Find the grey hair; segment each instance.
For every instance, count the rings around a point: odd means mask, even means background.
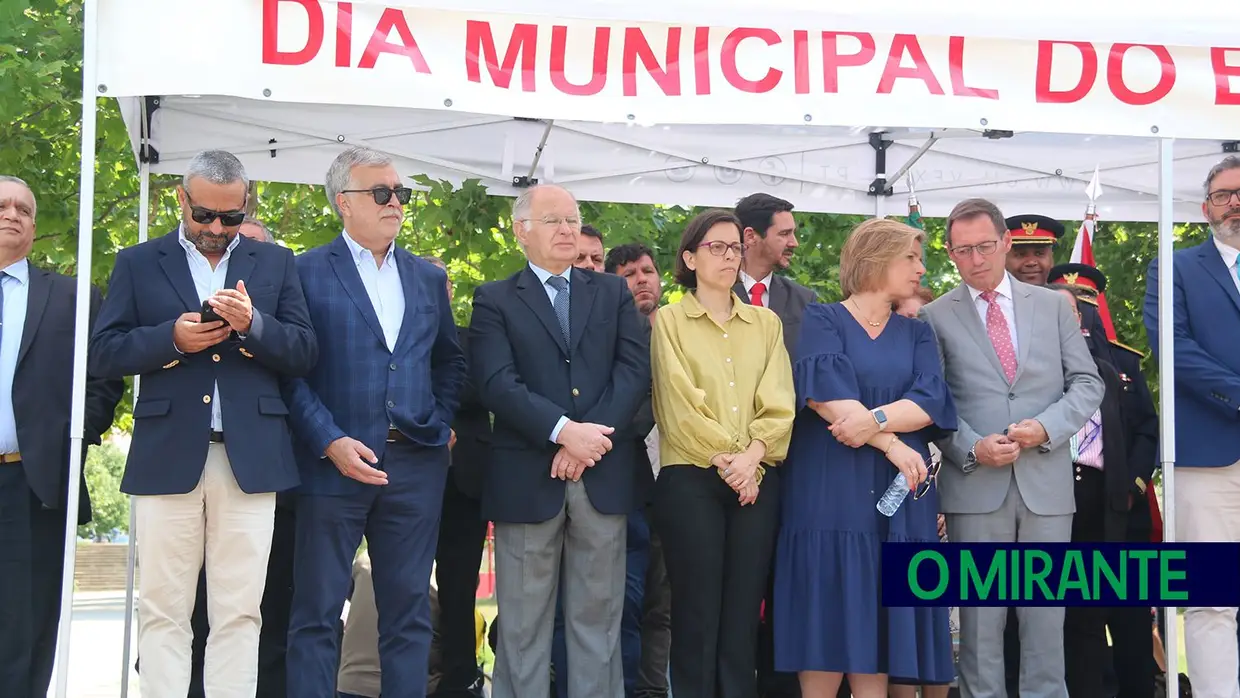
[[[37,199],[30,185],[24,180],[15,176],[0,174],[0,183],[10,183],[22,186],[30,191],[32,200],[34,203],[34,209],[32,212],[32,216],[37,215]]]
[[[515,200],[512,207],[512,215],[514,221],[527,221],[531,211],[533,199],[537,191],[546,188],[555,188],[563,190],[573,198],[575,207],[578,213],[578,218],[580,218],[580,209],[575,196],[565,188],[554,185],[546,184],[548,185],[537,185],[524,190]]]
[[[266,242],[271,243],[275,242],[274,236],[270,229],[260,220],[250,215],[246,215],[243,221],[242,225],[250,224],[258,227],[263,231]]]
[[[352,169],[356,167],[382,167],[391,165],[394,161],[391,157],[378,151],[358,146],[354,146],[343,151],[336,157],[330,166],[326,176],[325,188],[329,204],[338,217],[342,215],[336,200],[338,194],[349,188],[352,176]]]
[[[243,165],[235,155],[223,150],[207,150],[199,153],[192,158],[188,164],[182,180],[182,185],[188,192],[190,188],[190,181],[195,177],[217,185],[225,185],[241,182],[248,191],[249,182]]]
[[[1240,156],[1234,155],[1228,155],[1210,170],[1204,182],[1204,196],[1208,197],[1214,179],[1223,172],[1240,169]]]

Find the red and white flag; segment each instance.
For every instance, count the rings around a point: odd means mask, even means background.
[[[1090,204],[1076,239],[1070,259],[1070,263],[1081,263],[1097,268],[1094,257],[1092,246],[1092,239],[1095,229],[1095,220],[1094,205],[1101,191],[1097,167],[1087,190],[1090,197]],[[1097,297],[1098,309],[1104,325],[1108,341],[1115,342],[1117,338],[1104,293],[1098,292]]]

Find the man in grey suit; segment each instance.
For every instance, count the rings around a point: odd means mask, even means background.
[[[734,211],[744,227],[742,234],[745,247],[739,279],[732,290],[746,302],[776,311],[783,324],[785,342],[790,356],[795,360],[795,351],[799,339],[801,318],[806,305],[817,301],[816,294],[808,288],[774,272],[788,270],[793,255],[799,244],[796,237],[796,223],[792,214],[793,206],[790,202],[764,193],[755,193],[740,199]]]
[[[1075,505],[1069,441],[1099,407],[1105,390],[1068,302],[1056,292],[1022,283],[1006,272],[1004,261],[1012,243],[1002,214],[996,205],[979,198],[958,203],[948,218],[946,246],[965,283],[923,308],[920,316],[932,326],[938,338],[946,378],[959,410],[959,429],[939,444],[946,464],[939,476],[940,501],[953,542],[1069,542]],[[1020,694],[1023,698],[1065,698],[1063,632],[1064,608],[1017,608],[1021,649]],[[961,608],[960,686],[962,698],[1002,698],[1006,696],[1003,645],[1006,608]]]

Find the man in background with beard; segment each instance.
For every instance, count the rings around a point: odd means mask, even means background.
[[[653,424],[653,414],[648,400],[643,405],[634,422],[641,425],[637,434],[640,441],[635,466],[635,510],[629,515],[628,532],[630,551],[627,589],[635,603],[626,603],[626,620],[631,612],[637,616],[632,623],[622,624],[622,643],[638,644],[636,672],[626,671],[626,694],[635,698],[666,698],[669,692],[668,679],[671,634],[670,621],[670,589],[660,540],[651,525],[654,482],[659,469],[657,425],[646,430],[645,424]],[[641,243],[628,243],[614,248],[606,254],[605,271],[625,278],[638,311],[648,322],[644,326],[652,327],[662,294],[661,280],[652,249]],[[634,565],[633,550],[639,546],[645,564]],[[634,628],[640,637],[630,639],[627,635]]]
[[[1173,298],[1176,438],[1176,480],[1174,508],[1178,541],[1189,542],[1240,542],[1240,355],[1235,349],[1240,342],[1240,279],[1236,263],[1240,252],[1240,157],[1231,154],[1212,168],[1205,181],[1202,211],[1212,230],[1212,238],[1195,247],[1174,252]],[[1186,608],[1184,618],[1187,664],[1194,694],[1200,698],[1237,698],[1240,694],[1236,608]],[[1148,268],[1144,320],[1151,347],[1159,352],[1159,266],[1156,258]]]

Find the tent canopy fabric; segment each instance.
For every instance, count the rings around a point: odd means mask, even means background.
[[[421,174],[458,183],[466,179],[480,179],[494,195],[516,196],[513,178],[529,176],[568,187],[581,199],[633,203],[730,206],[747,193],[765,191],[792,201],[799,210],[874,215],[879,202],[868,191],[876,176],[876,150],[869,137],[880,130],[837,127],[638,125],[535,120],[431,110],[284,103],[223,97],[163,97],[151,114],[151,145],[160,158],[151,171],[180,174],[191,157],[203,148],[222,147],[239,156],[254,179],[320,184],[333,157],[349,145],[365,145],[396,156],[402,174]],[[1025,134],[994,140],[977,131],[885,129],[887,175],[893,175],[916,156],[908,173],[924,215],[944,217],[959,200],[977,195],[995,201],[1006,213],[1034,212],[1069,221],[1082,217],[1087,200],[1084,190],[1098,165],[1104,192],[1097,205],[1101,220],[1154,221],[1158,217],[1157,148],[1154,140],[1128,137]],[[1178,221],[1200,221],[1204,174],[1225,154],[1221,141],[1180,141],[1177,148],[1175,214]],[[882,203],[888,215],[906,211],[909,177],[890,182],[894,193]],[[143,100],[121,100],[137,148]]]

